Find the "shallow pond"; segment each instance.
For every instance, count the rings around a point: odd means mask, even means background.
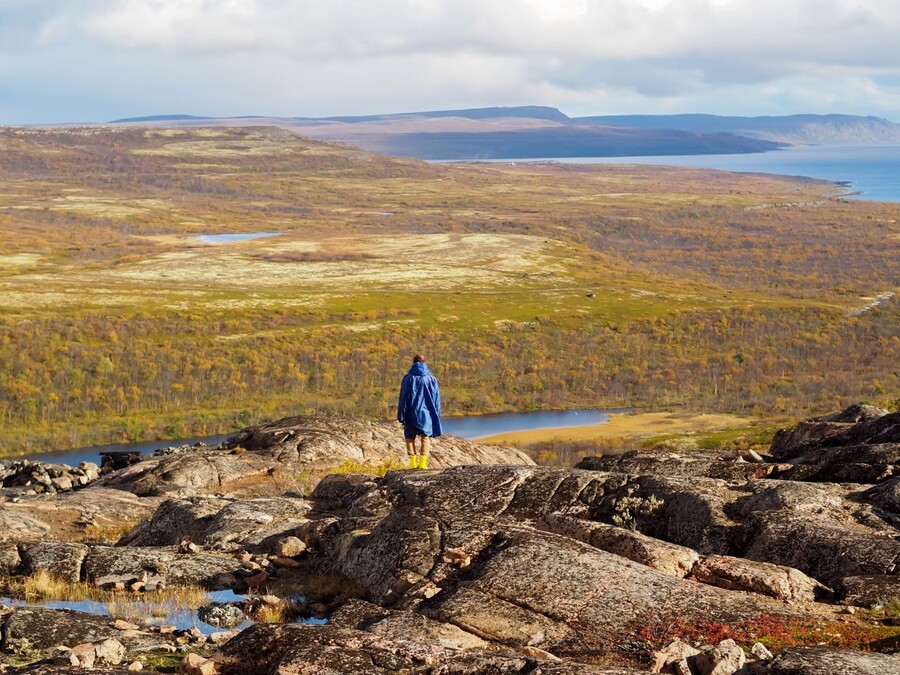
[[[147,602],[125,595],[122,600],[115,600],[114,612],[110,612],[110,603],[89,600],[73,601],[53,600],[29,602],[19,599],[4,597],[0,599],[5,606],[35,606],[74,611],[99,616],[106,616],[124,619],[133,623],[156,626],[172,626],[180,630],[188,630],[196,626],[205,636],[225,629],[211,625],[198,618],[198,609],[188,609],[174,600],[159,602]],[[209,592],[208,597],[209,604],[240,604],[246,600],[248,596],[237,594],[230,590]],[[327,623],[327,619],[298,619],[298,623],[318,625]],[[248,619],[232,629],[242,630],[252,625],[253,621]]]

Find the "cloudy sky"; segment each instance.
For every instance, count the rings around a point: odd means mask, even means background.
[[[790,114],[795,112],[872,114],[900,121],[900,13],[895,0],[0,0],[0,124],[93,121],[152,114],[324,116],[503,105],[552,104],[570,115],[636,113]]]

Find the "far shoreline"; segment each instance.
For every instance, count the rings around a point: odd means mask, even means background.
[[[749,429],[763,421],[755,417],[716,413],[697,413],[653,411],[634,411],[611,414],[608,421],[587,425],[545,428],[525,431],[509,432],[476,438],[472,441],[482,444],[524,446],[555,441],[583,442],[624,438],[637,439],[670,434],[708,433],[717,431]]]

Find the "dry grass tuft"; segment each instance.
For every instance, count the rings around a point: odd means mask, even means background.
[[[90,600],[101,601],[105,592],[98,588],[84,583],[73,583],[63,580],[47,571],[41,570],[31,576],[6,579],[3,590],[12,597],[21,598],[28,602],[51,600],[72,601]]]
[[[71,538],[72,541],[76,541],[87,542],[110,545],[114,545],[126,535],[130,533],[141,521],[136,519],[130,519],[108,524],[96,524],[90,525],[81,533]]]
[[[391,471],[406,469],[406,464],[395,458],[389,458],[377,464],[361,462],[354,460],[346,460],[339,465],[329,470],[329,473],[337,474],[358,473],[375,475],[381,477]]]
[[[253,619],[258,623],[286,623],[294,619],[294,614],[287,603],[283,602],[276,605],[263,604],[259,608],[253,615]]]
[[[209,595],[205,590],[194,587],[177,587],[138,593],[105,590],[83,582],[74,583],[66,581],[42,569],[32,576],[6,579],[2,591],[12,597],[23,599],[27,602],[56,601],[78,602],[89,601],[105,604],[110,615],[114,617],[139,621],[149,616],[168,616],[182,610],[193,610],[209,603]]]

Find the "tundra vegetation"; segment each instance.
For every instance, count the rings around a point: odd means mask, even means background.
[[[450,414],[570,407],[674,407],[699,413],[728,413],[768,420],[839,408],[859,400],[897,406],[900,300],[894,295],[900,275],[900,205],[847,200],[822,181],[663,167],[514,164],[435,165],[374,155],[342,145],[309,140],[282,129],[5,128],[0,133],[0,448],[4,454],[94,443],[227,432],[261,419],[316,412],[389,417],[398,378],[414,350],[429,354]],[[278,236],[218,245],[198,241],[199,234],[278,232]]]

